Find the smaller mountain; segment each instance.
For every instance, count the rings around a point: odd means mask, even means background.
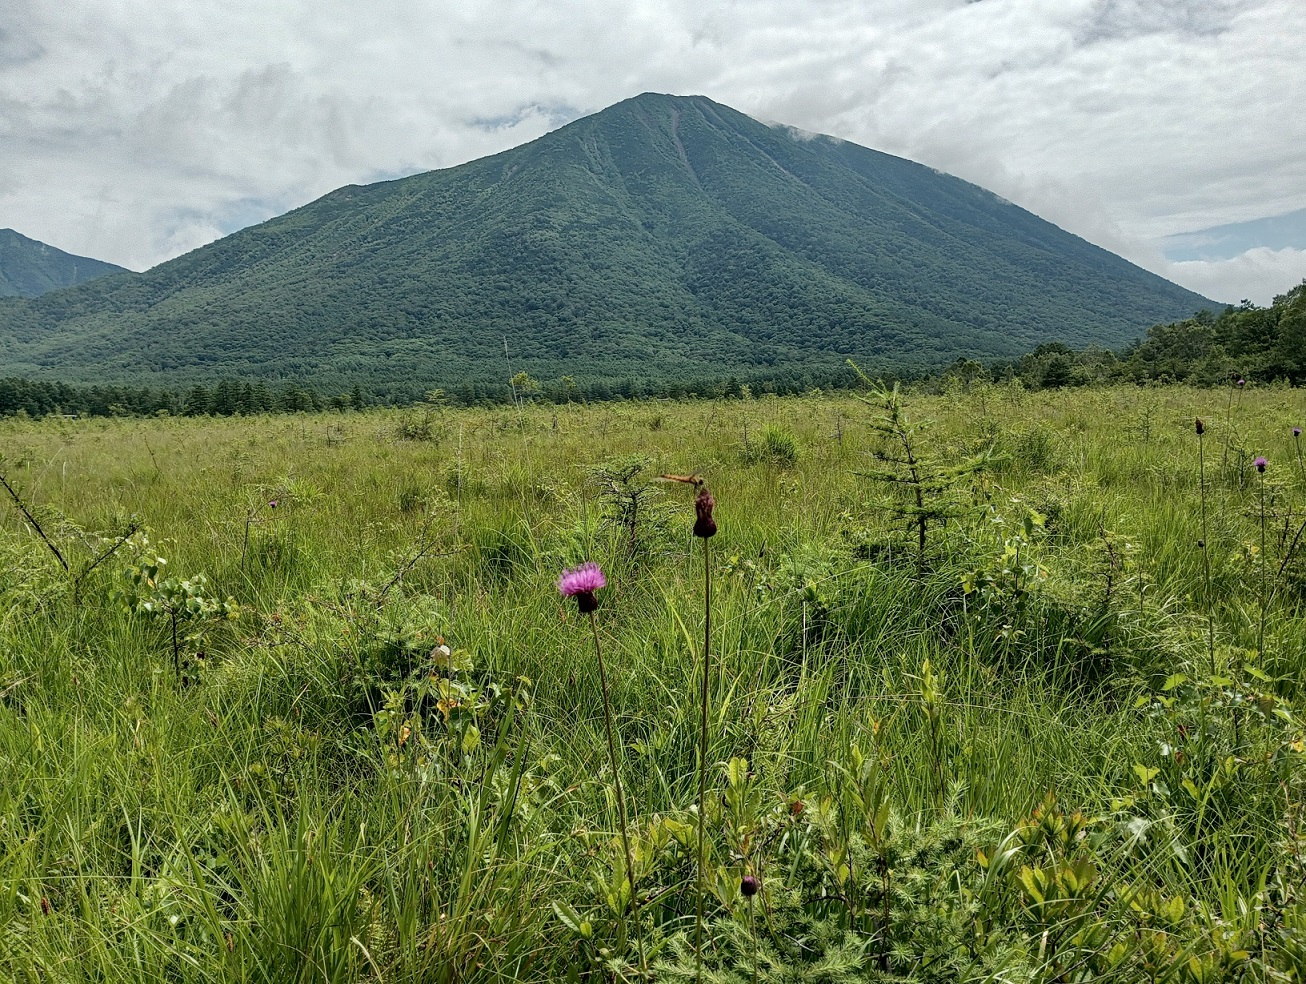
[[[0,229],[0,297],[36,297],[52,291],[81,284],[106,275],[128,272],[124,268],[107,262],[71,254],[24,236],[11,229]]]

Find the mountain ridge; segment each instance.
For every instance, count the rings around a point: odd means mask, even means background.
[[[71,254],[7,228],[0,230],[0,297],[36,297],[52,291],[78,285],[100,277],[129,271],[117,265],[92,258]]]
[[[0,371],[122,381],[211,382],[215,374],[420,389],[459,379],[503,380],[505,344],[515,366],[542,377],[606,378],[795,371],[856,358],[872,367],[925,368],[961,357],[1015,357],[1045,341],[1117,345],[1213,302],[1142,270],[981,188],[922,165],[824,135],[796,137],[705,98],[645,93],[555,130],[527,144],[455,167],[369,185],[351,185],[144,272],[32,301],[0,303],[0,337],[15,354]]]

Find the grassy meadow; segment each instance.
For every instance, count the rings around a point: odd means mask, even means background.
[[[1306,981],[1306,845],[1303,758],[1306,651],[1306,472],[1293,426],[1306,424],[1301,390],[1128,388],[1033,393],[987,384],[968,392],[902,396],[896,425],[883,394],[454,410],[441,408],[215,419],[0,420],[0,603],[0,981],[223,981]],[[607,573],[594,624],[555,588],[560,571],[592,559]],[[656,480],[661,473],[701,475],[715,498],[716,537],[693,538],[693,487]],[[699,810],[699,746],[704,678],[705,553],[710,564],[707,793]],[[604,682],[612,705],[617,774],[605,738]]]

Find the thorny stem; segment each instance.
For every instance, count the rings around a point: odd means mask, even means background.
[[[0,475],[0,482],[11,497],[20,511],[28,522],[54,555],[66,572],[70,571],[69,564],[57,547],[45,533],[35,518],[26,507],[17,493],[4,477]]]
[[[623,789],[619,774],[605,668],[595,614],[590,610],[590,623],[597,654],[603,702],[606,736],[613,775],[626,868],[626,875],[630,893],[630,903],[638,949],[641,973],[647,975],[647,967],[640,923],[633,860],[629,839]]]
[[[133,521],[125,532],[111,546],[92,561],[74,580],[73,585],[75,602],[77,599],[81,583],[86,578],[103,562],[117,552],[140,528],[138,524]]]
[[[702,940],[705,867],[705,815],[708,737],[710,659],[711,587],[710,540],[705,537],[703,541],[705,609],[702,683],[701,692],[701,720],[699,750],[699,782],[697,808],[698,813],[696,918],[695,925],[695,946],[697,979],[702,981]]]

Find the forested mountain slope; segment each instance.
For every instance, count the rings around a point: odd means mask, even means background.
[[[123,268],[107,262],[71,254],[22,235],[11,229],[0,229],[0,297],[36,297],[54,290],[77,285],[110,274],[127,272]]]
[[[1116,346],[1213,303],[1121,259],[974,185],[917,164],[838,140],[765,125],[705,98],[645,94],[563,127],[529,144],[461,166],[369,186],[348,186],[283,216],[251,227],[136,276],[112,278],[31,301],[0,301],[0,374],[175,384],[229,377],[301,380],[340,390],[358,382],[380,393],[505,379],[510,366],[541,378],[652,378],[787,374],[856,359],[872,368],[925,368],[958,358],[1015,357],[1048,340]]]

